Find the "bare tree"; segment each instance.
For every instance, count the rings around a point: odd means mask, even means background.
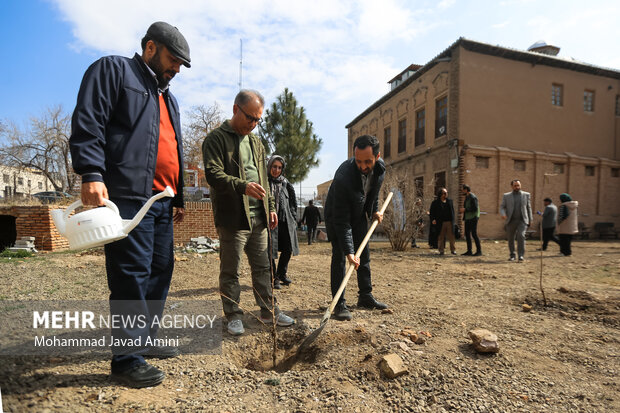
[[[0,146],[0,164],[20,168],[37,170],[50,180],[55,189],[59,191],[66,191],[75,187],[78,177],[72,170],[69,146],[70,128],[70,115],[65,113],[61,105],[48,108],[40,117],[31,118],[27,128],[21,129],[13,123],[4,123],[0,128],[0,136],[3,142]]]
[[[382,224],[383,230],[389,239],[393,250],[398,251],[405,251],[410,244],[412,239],[418,238],[422,234],[427,215],[427,209],[431,198],[423,188],[417,188],[413,179],[405,168],[396,168],[388,167],[386,173],[382,189],[384,196],[391,191],[395,193],[390,207],[386,210]]]
[[[202,164],[202,144],[208,133],[219,126],[224,121],[221,107],[215,102],[210,106],[199,105],[191,107],[186,113],[189,122],[186,122],[183,133],[183,144],[185,161],[189,164],[198,166]]]

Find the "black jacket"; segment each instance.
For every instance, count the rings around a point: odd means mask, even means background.
[[[355,252],[352,235],[352,228],[359,225],[367,226],[367,222],[378,209],[378,200],[379,192],[385,176],[385,163],[380,157],[374,166],[369,194],[365,196],[361,178],[361,174],[355,162],[355,158],[351,158],[341,164],[336,172],[328,193],[324,212],[326,225],[332,228],[340,241],[340,247],[345,254],[354,254]]]
[[[76,172],[82,176],[82,182],[102,181],[106,184],[110,198],[145,200],[151,196],[158,151],[160,114],[158,86],[141,57],[137,54],[132,58],[113,56],[103,57],[92,64],[85,73],[79,90],[76,107],[73,114],[70,145],[73,167]],[[183,208],[183,165],[180,117],[178,105],[173,95],[167,90],[164,96],[176,136],[180,168],[176,195],[173,201],[174,206]]]
[[[302,218],[300,222],[305,222],[308,227],[315,227],[321,222],[321,218],[320,211],[315,205],[309,205],[305,207],[304,212]]]
[[[442,208],[442,202],[440,198],[436,198],[431,204],[430,209],[430,221],[436,220],[436,221],[439,226],[443,222],[441,218]],[[447,197],[446,202],[451,213],[451,222],[456,225],[455,217],[455,213],[453,205],[453,201]]]

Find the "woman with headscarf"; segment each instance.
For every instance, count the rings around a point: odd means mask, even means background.
[[[292,282],[287,275],[288,265],[291,255],[298,255],[299,251],[297,235],[297,203],[295,191],[291,183],[285,178],[283,174],[286,164],[283,158],[278,155],[274,155],[269,159],[267,167],[270,189],[275,201],[277,216],[278,214],[278,225],[276,229],[271,230],[272,248],[272,267],[275,271],[274,280],[274,289],[281,289],[280,284],[287,286]],[[280,251],[280,257],[276,266],[276,260]]]
[[[570,256],[572,252],[571,247],[572,235],[578,232],[578,216],[577,212],[578,202],[573,200],[569,194],[564,193],[560,195],[561,204],[558,213],[558,230],[560,249],[561,253],[566,256]]]

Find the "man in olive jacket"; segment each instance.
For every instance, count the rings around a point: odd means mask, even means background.
[[[375,300],[372,293],[369,250],[367,245],[358,259],[354,254],[367,233],[369,220],[374,218],[381,222],[383,217],[378,211],[378,197],[385,173],[385,165],[379,154],[379,143],[376,137],[364,134],[354,141],[354,157],[342,163],[336,172],[328,193],[325,208],[325,220],[328,237],[332,245],[331,274],[331,283],[332,297],[336,294],[345,275],[345,260],[357,269],[358,289],[358,307],[384,309],[388,306]],[[343,293],[334,311],[334,318],[341,320],[350,320],[352,317],[346,305]]]
[[[272,294],[267,226],[273,230],[278,223],[274,200],[269,191],[264,147],[259,138],[251,133],[261,118],[265,99],[255,90],[241,90],[236,97],[233,106],[233,117],[208,134],[202,146],[206,178],[212,190],[211,195],[215,218],[215,223],[220,239],[220,271],[219,282],[224,312],[228,320],[228,332],[233,335],[243,334],[242,311],[238,305],[240,297],[239,275],[238,271],[242,252],[246,252],[251,269],[255,300],[261,309],[261,320],[266,323],[272,322],[271,308]],[[277,325],[286,326],[294,324],[294,320],[274,307]]]

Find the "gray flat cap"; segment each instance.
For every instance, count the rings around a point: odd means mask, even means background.
[[[183,61],[184,66],[191,67],[190,50],[187,41],[177,28],[165,22],[160,21],[152,24],[148,29],[143,41],[144,45],[149,39],[164,44],[173,55]]]

